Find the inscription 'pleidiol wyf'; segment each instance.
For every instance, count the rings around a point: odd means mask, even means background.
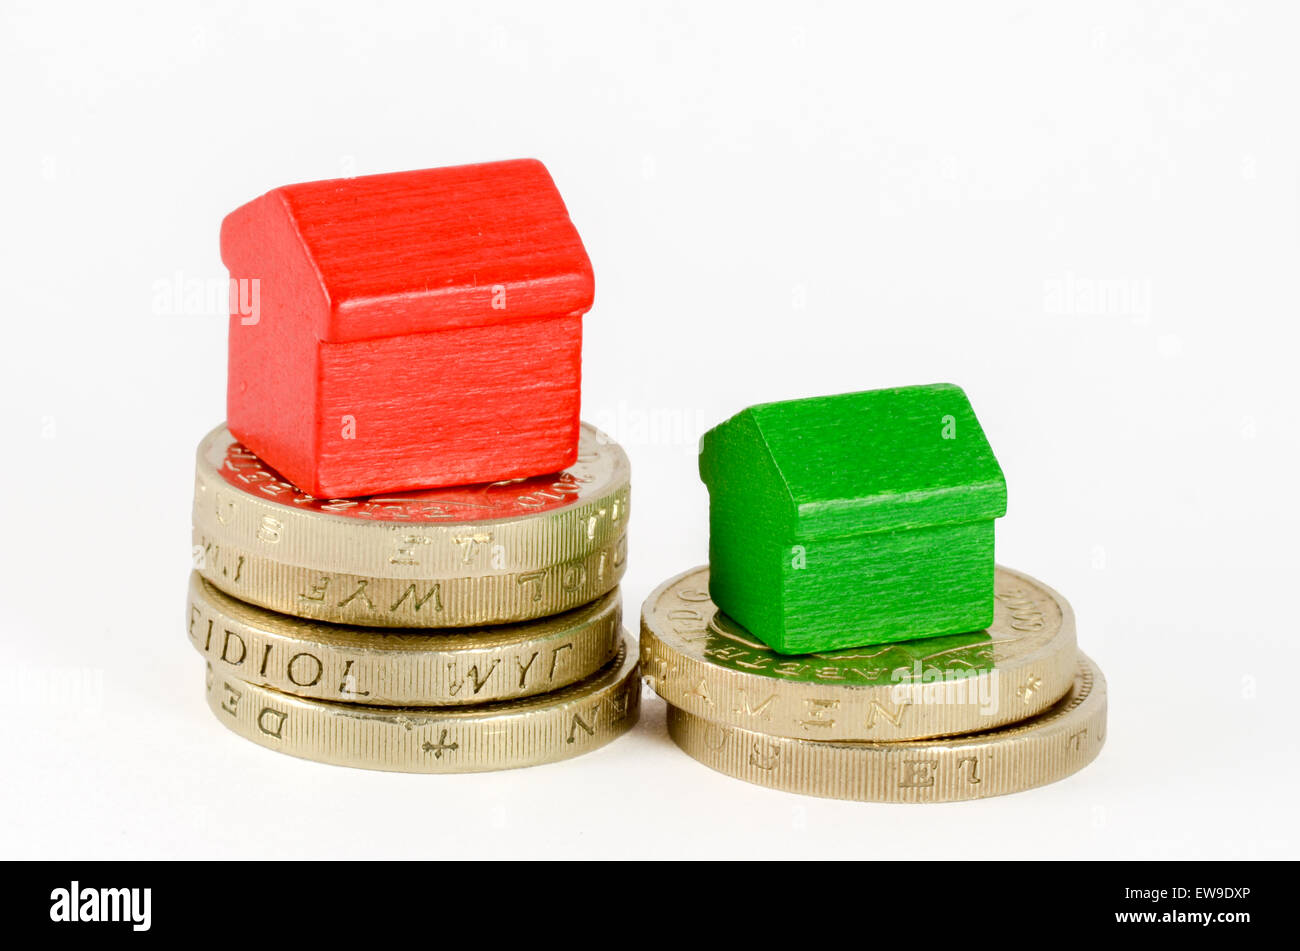
[[[517,698],[553,690],[593,674],[613,658],[621,641],[621,599],[616,591],[570,612],[537,621],[472,630],[387,629],[381,634],[372,629],[322,624],[278,615],[231,598],[196,574],[191,578],[188,626],[189,639],[206,658],[237,678],[300,696],[382,705],[455,704]]]
[[[312,605],[324,606],[335,610],[352,608],[365,617],[381,612],[399,618],[406,615],[413,621],[423,615],[438,614],[448,610],[443,599],[444,582],[412,582],[387,579],[370,579],[317,574],[307,589],[298,592],[297,599],[305,607]],[[625,535],[615,543],[591,556],[550,567],[519,573],[513,577],[513,585],[525,601],[539,603],[553,590],[561,597],[574,595],[590,584],[602,585],[609,571],[620,571],[626,563],[627,540]],[[234,582],[243,564],[242,559],[236,563]]]

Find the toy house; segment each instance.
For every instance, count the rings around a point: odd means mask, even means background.
[[[228,214],[221,228],[221,254],[232,276],[227,408],[229,429],[241,442],[297,486],[317,497],[339,497],[522,478],[559,470],[575,462],[579,437],[581,320],[593,301],[593,273],[585,250],[547,169],[536,160],[519,160],[299,184],[278,188]]]
[[[720,609],[774,649],[786,653],[804,653],[980,630],[993,621],[994,519],[1006,513],[1006,481],[964,393],[958,386],[940,384],[880,390],[759,405],[745,410],[704,434],[699,469],[710,496],[710,594]]]

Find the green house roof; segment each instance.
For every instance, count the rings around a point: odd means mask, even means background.
[[[784,526],[785,533],[797,538],[831,537],[995,518],[1006,513],[1005,479],[963,390],[951,383],[878,390],[757,405],[745,410],[706,433],[701,445],[700,472],[714,500],[731,496],[733,506],[748,495],[756,517]]]

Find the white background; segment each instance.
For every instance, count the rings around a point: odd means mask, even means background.
[[[210,11],[195,3],[6,3],[0,21],[3,320],[0,397],[4,438],[0,613],[0,855],[7,857],[962,857],[1296,857],[1297,710],[1297,256],[1300,252],[1297,20],[1291,4],[793,4],[787,10],[658,1],[574,6],[350,3],[251,4]],[[436,777],[349,771],[281,757],[236,738],[212,719],[202,699],[202,667],[183,631],[193,447],[224,414],[226,320],[217,228],[228,210],[282,183],[520,156],[541,157],[553,173],[595,264],[598,297],[586,323],[584,415],[626,441],[634,472],[633,537],[625,593],[630,618],[658,582],[707,558],[707,497],[695,471],[698,434],[750,402],[945,380],[966,387],[1008,477],[1010,509],[998,528],[998,558],[1059,588],[1076,606],[1082,643],[1110,680],[1110,739],[1096,763],[1063,783],[1002,799],[943,806],[884,806],[792,797],[728,779],[691,761],[667,740],[657,699],[633,734],[584,759],[511,773]]]

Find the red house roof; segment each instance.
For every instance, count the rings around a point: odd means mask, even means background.
[[[550,175],[540,161],[526,159],[306,183],[277,188],[228,214],[221,228],[221,253],[233,275],[294,284],[293,294],[274,296],[295,301],[283,319],[298,320],[305,316],[318,340],[349,342],[456,327],[479,326],[532,317],[585,313],[593,303],[594,281],[590,261]]]

